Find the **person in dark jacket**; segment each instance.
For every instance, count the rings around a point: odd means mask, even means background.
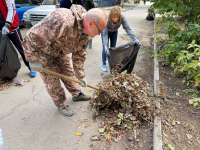
[[[73,5],[71,4],[75,4],[80,5],[84,7],[82,0],[60,0],[60,8],[66,8],[71,9],[69,8]]]
[[[93,8],[95,8],[93,0],[83,0],[83,3],[84,7],[87,11]],[[92,38],[89,44],[89,49],[93,48],[92,47]]]
[[[83,3],[84,7],[87,11],[93,8],[95,8],[93,0],[83,0]]]

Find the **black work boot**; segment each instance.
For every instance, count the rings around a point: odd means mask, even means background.
[[[62,108],[58,108],[65,116],[69,117],[73,116],[74,112],[70,109],[68,105],[66,107]]]
[[[75,97],[73,95],[72,99],[74,102],[81,101],[87,101],[91,100],[91,96],[88,96],[81,92],[80,92],[79,96]]]

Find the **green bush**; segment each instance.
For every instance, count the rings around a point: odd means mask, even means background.
[[[186,77],[183,80],[183,82],[187,81],[187,83],[194,82],[196,86],[200,86],[200,58],[199,60],[200,52],[200,38],[199,40],[200,34],[200,3],[195,0],[169,0],[165,1],[161,0],[152,0],[153,4],[151,7],[153,9],[157,9],[157,11],[161,16],[157,21],[158,25],[160,23],[165,24],[165,27],[167,30],[166,34],[168,35],[167,41],[166,39],[165,44],[159,51],[159,56],[162,57],[175,68],[174,72],[178,72],[177,71],[186,73]]]

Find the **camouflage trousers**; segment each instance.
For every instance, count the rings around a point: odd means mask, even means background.
[[[81,91],[80,87],[77,83],[59,78],[55,76],[45,73],[41,72],[40,74],[48,92],[54,103],[58,108],[62,108],[66,106],[67,104],[67,99],[63,88],[61,85],[60,79],[64,84],[64,85],[68,91],[73,95],[71,96],[78,96]],[[76,78],[75,75],[73,67],[71,62],[70,55],[71,54],[65,54],[61,53],[60,55],[59,53],[59,57],[55,58],[45,54],[42,54],[40,61],[41,62],[43,67],[52,71],[65,75],[69,77]]]

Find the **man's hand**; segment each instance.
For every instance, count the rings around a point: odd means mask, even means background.
[[[83,78],[81,79],[78,80],[84,83],[80,84],[82,87],[87,87],[87,82],[85,78]]]
[[[40,62],[38,61],[32,61],[34,62],[29,62],[29,65],[31,69],[32,70],[40,72],[42,72],[42,66]]]
[[[10,30],[10,25],[7,23],[5,23],[5,25],[2,29],[2,34],[6,34],[6,35],[10,33],[9,28]]]
[[[135,41],[135,44],[136,42],[139,46],[140,48],[141,44],[137,38]]]

